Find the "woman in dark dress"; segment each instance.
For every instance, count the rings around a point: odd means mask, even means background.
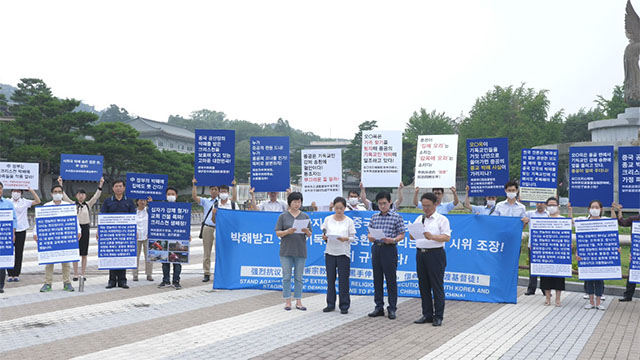
[[[559,277],[540,277],[540,287],[546,297],[544,305],[549,307],[551,298],[551,290],[556,290],[555,305],[559,307],[561,304],[561,294],[562,290],[565,290],[565,278]],[[559,204],[556,198],[552,197],[552,198],[547,199],[546,203],[548,212],[550,217],[561,217],[559,209]],[[572,209],[569,203],[568,206],[568,217],[572,219]]]

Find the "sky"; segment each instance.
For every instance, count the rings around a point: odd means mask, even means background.
[[[101,110],[114,103],[139,116],[165,122],[170,115],[188,116],[190,112],[204,108],[224,112],[228,118],[270,124],[281,118],[288,120],[292,127],[327,137],[351,139],[362,121],[377,120],[381,130],[403,130],[412,113],[422,108],[444,112],[452,118],[467,115],[477,99],[495,86],[521,85],[549,91],[550,113],[563,110],[566,114],[594,106],[596,95],[610,96],[614,86],[623,84],[623,51],[628,42],[624,32],[625,0],[547,0],[525,1],[504,0],[410,1],[116,1],[24,1],[3,2],[0,17],[3,33],[0,55],[0,83],[15,85],[24,77],[42,78],[58,97],[76,98]],[[640,12],[640,0],[631,1]]]

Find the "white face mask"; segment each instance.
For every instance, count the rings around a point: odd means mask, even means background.
[[[176,200],[176,196],[174,195],[168,195],[167,197],[167,201],[170,202],[175,202]]]
[[[359,199],[356,197],[349,197],[348,199],[348,203],[353,206],[355,206],[359,203]]]
[[[487,206],[491,207],[495,206],[496,201],[494,200],[487,200]]]
[[[590,208],[589,212],[592,217],[599,217],[601,212],[601,209]]]
[[[517,192],[507,192],[506,194],[507,198],[511,199],[515,199],[517,195]]]
[[[547,209],[550,214],[555,214],[557,213],[559,209],[558,206],[548,206]]]
[[[17,201],[18,200],[21,198],[21,193],[19,192],[12,192],[12,199]]]
[[[63,195],[58,193],[54,193],[56,194],[52,194],[52,197],[54,201],[61,201],[63,197]]]
[[[219,196],[222,201],[223,199],[223,201],[228,199],[229,195],[228,193],[220,193]]]

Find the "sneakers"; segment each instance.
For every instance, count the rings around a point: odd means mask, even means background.
[[[132,279],[132,281],[138,282],[137,281],[139,280],[137,275],[134,275]]]
[[[595,308],[598,310],[603,310],[603,311],[607,309],[601,304],[601,305],[596,306]]]
[[[589,295],[588,294],[584,294],[583,297],[583,299],[589,299]]]
[[[591,303],[587,303],[584,307],[586,309],[591,309],[596,308],[595,306],[590,304]]]
[[[63,289],[64,291],[71,292],[75,291],[75,290],[71,284],[72,283],[65,283]]]
[[[174,286],[176,290],[178,290],[182,289],[182,287],[179,282],[176,282],[172,285]]]
[[[605,301],[605,295],[602,295],[601,297],[601,301]]]
[[[40,292],[48,292],[52,290],[51,285],[49,284],[45,284],[41,287]]]
[[[158,286],[158,288],[161,288],[159,289],[170,287],[171,285],[170,283],[162,281]]]
[[[13,280],[14,282],[13,277],[9,277],[7,280],[7,282],[13,282]]]

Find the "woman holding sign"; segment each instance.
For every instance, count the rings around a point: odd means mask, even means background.
[[[559,277],[550,277],[540,276],[540,287],[546,297],[544,305],[549,307],[551,298],[551,290],[556,290],[556,294],[555,305],[560,308],[561,304],[561,294],[562,290],[565,290],[565,278]],[[546,200],[546,209],[549,214],[549,217],[554,218],[559,218],[564,217],[560,214],[559,207],[559,202],[554,196]],[[572,209],[569,203],[568,206],[568,217],[572,219]]]
[[[301,301],[303,282],[303,278],[304,267],[307,255],[306,242],[306,238],[311,236],[311,225],[309,216],[300,210],[303,198],[301,192],[293,192],[288,195],[287,200],[289,209],[278,217],[277,223],[275,228],[276,234],[281,240],[279,254],[281,262],[283,278],[282,277],[283,295],[285,302],[284,310],[291,311],[291,279],[292,267],[294,267],[294,292],[293,296],[296,300],[296,309],[304,311],[306,310]]]
[[[351,253],[350,243],[354,238],[356,233],[353,220],[344,214],[347,205],[346,200],[342,197],[336,197],[333,202],[333,207],[335,214],[325,218],[322,225],[323,235],[323,239],[326,243],[325,257],[326,271],[328,284],[326,297],[327,305],[322,312],[330,312],[335,309],[336,293],[335,285],[336,277],[336,267],[339,278],[339,307],[342,314],[347,314],[350,305],[349,286],[350,261]]]

